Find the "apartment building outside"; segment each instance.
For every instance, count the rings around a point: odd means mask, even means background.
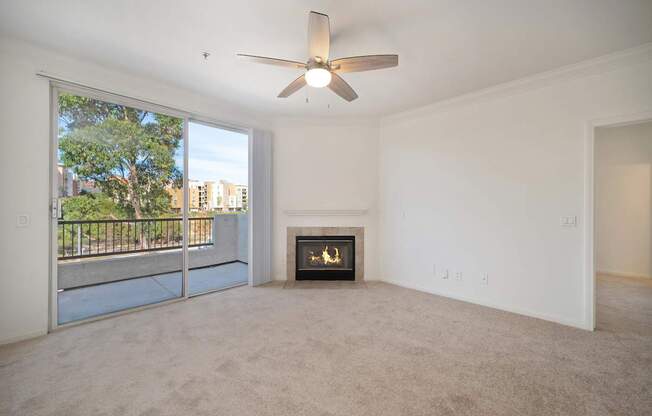
[[[237,212],[248,210],[248,189],[247,185],[237,185],[224,180],[216,182],[210,181],[202,181],[190,180],[188,188],[189,190],[189,211],[193,212],[206,211]],[[168,188],[168,192],[171,197],[171,207],[176,211],[181,211],[183,198],[183,193],[181,189],[175,188]]]
[[[245,185],[235,185],[236,197],[236,210],[248,210],[248,187]]]

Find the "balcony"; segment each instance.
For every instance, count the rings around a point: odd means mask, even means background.
[[[160,302],[181,296],[182,236],[182,218],[159,218],[132,220],[58,221],[58,298],[59,320],[61,324],[143,305]],[[210,217],[189,217],[189,281],[188,294],[194,295],[247,283],[248,214],[223,214]]]

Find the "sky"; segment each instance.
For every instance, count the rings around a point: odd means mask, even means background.
[[[248,185],[248,135],[201,124],[190,122],[188,139],[189,145],[189,161],[188,166],[189,172],[188,176],[189,180],[208,181],[215,181],[224,180],[237,184]],[[180,170],[183,166],[183,149],[179,148],[175,156],[175,161]]]

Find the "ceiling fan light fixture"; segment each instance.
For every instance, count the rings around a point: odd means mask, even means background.
[[[306,72],[305,77],[306,83],[311,86],[317,88],[321,88],[325,87],[329,85],[332,77],[330,72],[326,69],[322,68],[311,68]]]
[[[332,92],[348,102],[355,100],[358,96],[351,86],[339,75],[342,73],[367,71],[398,66],[398,55],[368,55],[347,57],[330,60],[330,22],[327,14],[310,11],[308,21],[308,59],[305,63],[297,61],[245,54],[237,54],[237,56],[252,62],[283,67],[296,70],[306,70],[278,94],[278,98],[287,98],[307,85],[316,88],[328,87]]]

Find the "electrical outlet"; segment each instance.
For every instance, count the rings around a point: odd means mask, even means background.
[[[563,227],[576,227],[578,222],[577,217],[578,216],[564,216],[560,218],[560,225]]]
[[[481,283],[484,285],[488,285],[489,281],[489,277],[488,273],[483,273],[481,277]]]
[[[441,280],[442,279],[447,279],[449,278],[449,274],[448,269],[442,269],[440,273]]]
[[[463,277],[462,278],[462,273],[461,271],[457,271],[455,274],[455,279],[458,281],[462,281]]]

